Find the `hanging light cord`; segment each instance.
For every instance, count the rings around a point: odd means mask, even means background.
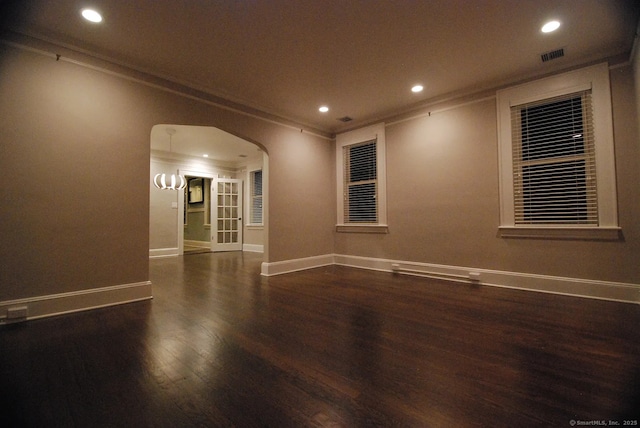
[[[163,173],[159,173],[154,176],[153,182],[155,187],[162,190],[183,190],[186,186],[186,182],[185,177],[181,175],[171,174],[167,182],[167,174]],[[166,131],[169,135],[170,139],[169,146],[169,152],[172,153],[172,135],[176,133],[176,130],[172,128],[167,128]]]

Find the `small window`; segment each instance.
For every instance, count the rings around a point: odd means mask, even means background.
[[[386,205],[385,128],[384,122],[374,125],[340,134],[336,136],[337,212],[337,231],[355,233],[388,233]]]
[[[262,170],[257,170],[255,171],[251,171],[250,176],[250,224],[263,224],[263,209],[262,176]]]
[[[344,223],[376,223],[378,219],[377,214],[377,171],[376,140],[343,147],[345,169],[344,174],[344,197],[345,201],[344,208]]]

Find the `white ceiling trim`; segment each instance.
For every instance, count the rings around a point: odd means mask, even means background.
[[[0,39],[0,43],[18,49],[45,56],[54,60],[68,63],[136,83],[143,85],[192,100],[259,120],[303,133],[312,135],[330,141],[334,141],[333,137],[303,128],[305,125],[295,126],[235,108],[174,89],[168,88],[167,86],[147,81],[124,73],[111,70],[82,61],[77,60],[41,49],[32,47],[25,44],[4,39]],[[64,46],[59,46],[65,49],[93,58],[94,57]],[[141,71],[135,70],[136,72],[141,73],[153,78],[164,79]],[[33,37],[34,39],[57,46],[56,44]],[[112,64],[122,67],[128,67],[115,63]],[[179,83],[168,80],[166,81],[180,85]]]

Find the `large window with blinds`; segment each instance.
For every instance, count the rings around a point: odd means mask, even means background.
[[[574,238],[581,239],[618,239],[617,209],[609,73],[607,64],[601,64],[499,91],[497,95],[499,134],[501,217],[500,223],[501,236],[508,237]]]
[[[386,206],[385,129],[384,122],[356,130],[336,135],[337,211],[337,232],[366,233],[388,233]]]
[[[557,224],[598,225],[598,220],[595,154],[592,118],[592,105],[591,90],[589,90],[535,102],[511,107],[514,183],[515,225],[544,224],[553,225]]]

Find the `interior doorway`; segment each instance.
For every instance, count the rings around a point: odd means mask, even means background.
[[[183,214],[184,221],[183,226],[183,254],[196,254],[211,251],[211,227],[212,199],[210,190],[212,181],[210,177],[194,176],[185,176],[187,184],[184,190],[184,197],[185,201],[184,205]]]
[[[266,252],[266,214],[267,206],[268,154],[257,145],[216,128],[169,124],[161,124],[153,127],[151,134],[151,179],[156,173],[179,174],[186,178],[187,184],[185,190],[175,191],[160,190],[152,187],[150,193],[150,257],[176,256],[207,251],[245,251],[262,253]],[[218,180],[234,180],[236,194],[215,192],[213,185]],[[167,138],[167,128],[171,128],[171,140]]]

